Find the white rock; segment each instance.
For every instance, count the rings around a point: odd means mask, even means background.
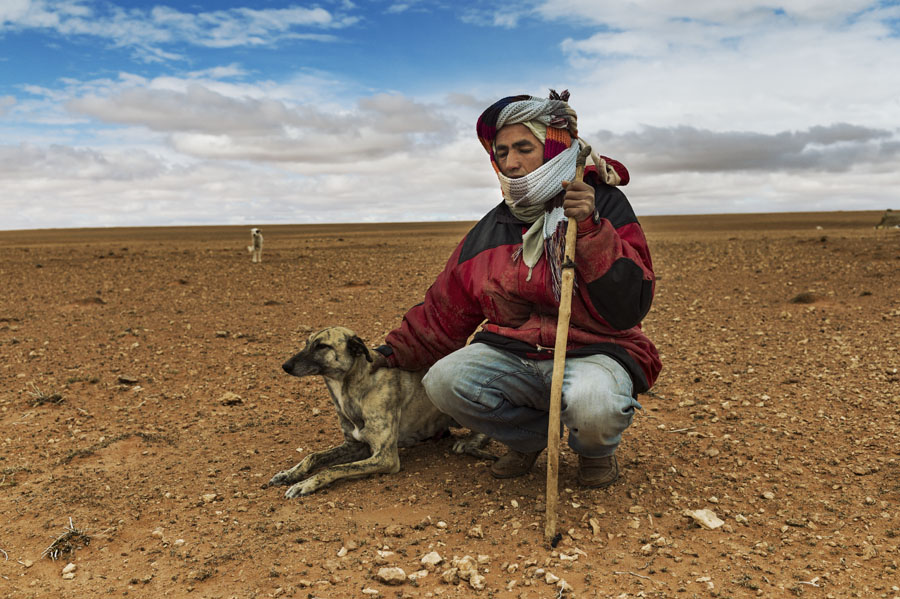
[[[546,572],[544,579],[547,584],[554,584],[558,583],[561,579],[557,576],[554,574],[550,572]]]
[[[685,510],[684,515],[692,518],[696,523],[705,528],[712,530],[721,526],[725,523],[711,510],[707,509],[700,509],[698,510]]]
[[[421,558],[420,563],[426,566],[436,566],[442,562],[443,562],[443,558],[435,551],[433,551],[428,553]]]
[[[469,578],[469,583],[472,588],[477,591],[483,590],[485,587],[485,577],[476,573],[472,573]]]
[[[374,597],[380,595],[380,592],[376,589],[375,589],[367,587],[362,590],[362,593],[365,595]]]
[[[63,575],[67,574],[76,572],[77,567],[74,563],[69,563],[62,569],[62,573]]]
[[[480,539],[484,538],[484,533],[481,525],[477,525],[469,529],[467,533],[467,537]]]
[[[386,584],[393,585],[398,585],[402,584],[407,580],[407,576],[403,569],[396,567],[386,567],[379,569],[375,577],[378,580]]]

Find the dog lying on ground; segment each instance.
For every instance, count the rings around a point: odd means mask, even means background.
[[[291,485],[285,495],[290,498],[309,494],[342,478],[354,478],[376,473],[396,473],[401,469],[398,448],[446,435],[449,428],[459,426],[453,419],[437,410],[429,400],[421,383],[425,371],[412,372],[394,368],[372,369],[373,359],[364,341],[347,328],[331,327],[312,334],[303,350],[289,359],[282,367],[289,374],[299,377],[321,375],[332,397],[339,419],[344,441],[342,445],[308,455],[294,467],[276,474],[265,486]],[[483,434],[474,433],[454,443],[453,451],[458,454],[466,453],[480,458],[497,459],[482,448],[491,440]]]
[[[246,247],[251,256],[252,263],[261,263],[262,259],[262,253],[263,237],[259,228],[251,228],[251,245]]]

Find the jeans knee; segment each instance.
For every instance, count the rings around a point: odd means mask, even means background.
[[[440,367],[440,361],[430,368],[423,378],[422,383],[429,398],[437,408],[446,413],[445,407],[452,404],[452,398],[453,394],[450,388],[452,384],[452,378],[448,378],[445,373],[445,369]]]

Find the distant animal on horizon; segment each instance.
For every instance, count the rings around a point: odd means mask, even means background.
[[[251,228],[251,245],[246,247],[251,256],[252,263],[262,263],[262,257],[263,237],[259,228]]]
[[[900,213],[896,212],[891,209],[887,209],[879,223],[875,225],[875,229],[890,228],[900,228]]]
[[[310,454],[292,468],[279,472],[264,486],[291,485],[285,494],[287,498],[307,495],[342,478],[355,478],[377,473],[397,473],[400,469],[399,448],[448,435],[450,427],[460,427],[452,418],[437,410],[428,398],[421,383],[425,371],[414,372],[393,368],[373,368],[373,359],[364,341],[352,331],[343,327],[330,327],[310,335],[303,350],[289,359],[282,367],[288,374],[298,377],[321,375],[332,397],[344,439],[344,444]],[[486,435],[473,433],[454,442],[453,451],[458,454],[466,453],[481,458],[496,459],[482,448],[491,440]],[[305,421],[308,414],[297,414],[297,421]]]

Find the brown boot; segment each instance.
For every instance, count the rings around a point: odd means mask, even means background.
[[[619,470],[615,454],[610,456],[599,458],[590,458],[579,455],[579,461],[577,473],[577,480],[582,486],[590,488],[604,488],[614,483],[618,476]]]
[[[528,473],[532,468],[538,456],[542,450],[534,452],[524,453],[509,449],[505,455],[501,457],[492,464],[490,470],[492,475],[496,478],[502,479],[518,477]]]

